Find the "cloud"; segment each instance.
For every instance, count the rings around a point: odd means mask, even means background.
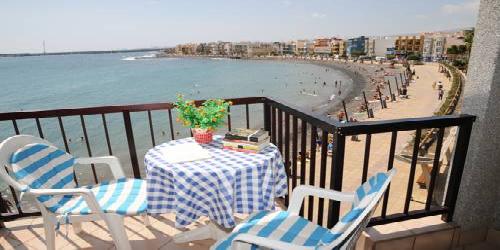
[[[450,15],[454,14],[469,13],[475,13],[478,11],[479,7],[480,0],[468,0],[464,2],[457,4],[446,4],[442,6],[441,7],[441,11],[446,14]]]
[[[314,18],[318,18],[322,19],[326,17],[326,14],[314,12],[311,16]]]

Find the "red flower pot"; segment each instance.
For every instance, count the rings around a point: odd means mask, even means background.
[[[192,130],[193,136],[196,142],[202,144],[207,144],[212,142],[213,141],[213,137],[214,131],[205,129],[201,129],[194,128],[190,129]]]

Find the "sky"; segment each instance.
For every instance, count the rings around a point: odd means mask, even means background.
[[[480,0],[284,0],[256,0],[248,1],[226,0],[184,0],[178,1],[156,0],[72,0],[2,0],[0,4],[0,53],[9,53],[42,52],[44,39],[47,52],[122,49],[174,46],[178,43],[220,41],[284,41],[329,36],[349,37],[361,35],[392,35],[445,30],[475,26]]]

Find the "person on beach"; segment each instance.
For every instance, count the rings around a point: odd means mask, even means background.
[[[326,81],[324,81],[323,86],[326,86]]]
[[[438,90],[438,100],[442,100],[443,99],[444,91],[442,88]]]
[[[337,115],[338,121],[340,122],[344,121],[345,114],[344,111],[339,111]]]
[[[402,90],[402,95],[404,98],[408,98],[407,92],[407,88],[406,85],[403,85]]]
[[[443,84],[440,80],[437,85],[438,86],[438,90],[442,89],[443,88]]]
[[[354,135],[351,137],[351,141],[360,141],[358,137],[358,135]],[[351,117],[349,118],[349,122],[357,122],[359,121],[355,118]]]
[[[337,88],[338,84],[337,79],[335,82],[335,88]]]
[[[319,135],[320,134],[316,134],[316,139],[317,149],[316,147],[317,151],[320,151],[322,143],[322,141]]]

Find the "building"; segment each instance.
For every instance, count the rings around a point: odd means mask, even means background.
[[[327,57],[331,56],[332,52],[331,45],[331,39],[329,38],[318,38],[314,40],[314,54],[316,55],[323,56],[327,56]]]
[[[192,55],[196,54],[196,50],[198,45],[194,43],[189,43],[191,44],[185,44],[177,45],[175,50],[176,52],[176,54],[185,55]]]
[[[366,55],[367,51],[366,52],[367,47],[366,45],[367,39],[364,35],[359,37],[353,38],[348,39],[346,45],[346,55],[349,57],[358,57],[361,55]]]
[[[296,43],[292,41],[291,42],[287,42],[284,44],[283,51],[283,55],[294,55],[296,50]]]
[[[218,43],[214,42],[210,42],[210,44],[209,42],[207,46],[208,48],[208,54],[213,55],[220,55],[219,47]]]
[[[346,43],[343,39],[337,38],[332,38],[331,41],[331,46],[332,54],[337,56],[341,57],[345,56],[346,52],[345,50],[346,48]]]
[[[285,43],[281,42],[275,42],[272,44],[273,50],[272,54],[273,53],[275,55],[283,55],[283,51],[285,46]]]
[[[374,57],[375,55],[375,39],[369,38],[368,37],[365,41],[365,51],[366,55],[370,57]]]
[[[451,60],[458,59],[463,59],[467,56],[465,53],[461,54],[456,54],[450,55],[447,53],[448,49],[454,46],[459,47],[465,47],[465,34],[464,30],[461,31],[443,34],[446,38],[446,43],[444,49],[444,57]]]
[[[431,61],[432,59],[433,42],[433,38],[429,36],[425,36],[424,39],[422,53],[422,59],[425,61]]]
[[[211,53],[210,49],[211,49],[210,45],[206,43],[199,43],[196,47],[196,54],[199,55],[210,55]]]
[[[463,44],[463,36],[462,39],[457,38],[456,33],[440,32],[434,32],[430,33],[424,33],[424,42],[422,56],[425,61],[434,61],[444,59],[446,56],[446,51],[449,46],[459,44],[457,45]]]
[[[232,55],[235,56],[248,56],[248,51],[249,43],[248,43],[242,42],[244,43],[237,43],[233,44],[232,49]]]
[[[308,55],[313,53],[314,51],[314,43],[308,40],[297,40],[296,43],[296,47],[295,45],[296,50],[295,54],[298,55]]]
[[[431,58],[433,60],[440,60],[444,58],[446,51],[446,41],[447,41],[446,37],[441,36],[433,39],[433,46]]]
[[[224,42],[222,43],[222,47],[221,51],[223,51],[224,55],[231,56],[233,52],[232,49],[233,51],[233,44],[229,42]]]
[[[370,38],[368,44],[369,44],[368,51],[368,55],[374,57],[385,57],[390,54],[393,54],[396,39],[397,38],[388,36],[383,36],[385,37],[378,37]]]
[[[397,55],[419,54],[422,54],[424,41],[424,37],[423,35],[419,35],[417,36],[398,36],[398,37],[395,42],[395,51]]]
[[[268,56],[273,54],[274,48],[272,43],[252,43],[248,45],[247,54],[249,57],[253,57]]]

